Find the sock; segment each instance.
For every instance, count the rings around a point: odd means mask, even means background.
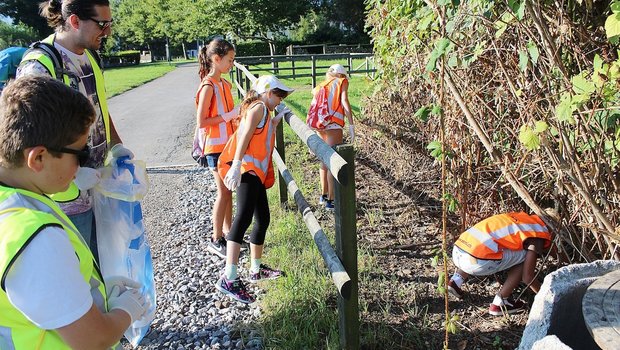
[[[494,305],[500,306],[504,305],[504,299],[499,295],[495,295],[493,302]]]
[[[237,272],[237,265],[235,264],[230,264],[226,263],[225,269],[224,276],[227,280],[231,280],[236,279],[238,275]]]
[[[457,287],[461,288],[462,285],[465,281],[463,277],[457,272],[455,272],[451,278],[452,282],[453,280],[457,286]]]
[[[250,272],[254,273],[258,273],[260,270],[261,260],[263,259],[253,259],[252,257],[251,262]]]

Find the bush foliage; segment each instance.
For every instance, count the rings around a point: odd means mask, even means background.
[[[412,0],[366,0],[369,11],[367,23],[374,42],[376,58],[381,74],[375,93],[366,104],[366,124],[376,126],[391,140],[402,141],[388,150],[378,142],[376,146],[386,152],[398,152],[397,160],[385,162],[383,171],[406,184],[412,171],[407,155],[413,152],[426,152],[439,160],[444,156],[448,166],[446,198],[451,198],[451,207],[461,215],[461,228],[500,211],[523,210],[540,214],[556,233],[556,242],[565,262],[589,261],[600,258],[619,258],[618,245],[620,233],[620,110],[618,106],[620,69],[616,41],[620,32],[620,2],[571,0],[561,2],[551,1],[439,0],[435,2]],[[560,218],[545,215],[543,207],[556,207]],[[445,137],[440,138],[443,118]]]

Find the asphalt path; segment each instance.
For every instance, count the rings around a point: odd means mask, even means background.
[[[112,119],[124,145],[134,152],[136,158],[146,161],[147,167],[192,164],[196,164],[190,155],[195,125],[195,108],[194,97],[199,81],[198,74],[198,67],[196,63],[191,63],[180,66],[162,77],[109,99],[109,108]]]

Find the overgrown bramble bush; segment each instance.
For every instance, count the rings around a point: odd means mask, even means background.
[[[374,95],[365,105],[368,124],[379,125],[390,134],[403,136],[413,150],[421,150],[424,145],[430,155],[437,158],[446,157],[448,164],[449,203],[454,211],[460,211],[463,228],[493,213],[511,210],[533,211],[544,217],[557,234],[556,241],[567,262],[590,261],[597,258],[619,258],[620,219],[620,124],[618,38],[620,34],[620,2],[582,0],[554,1],[426,0],[367,0],[368,16],[367,22],[375,47],[376,60],[381,72]],[[384,169],[400,169],[400,173],[392,171],[394,177],[402,181],[413,168],[395,161]],[[558,221],[546,216],[541,208],[555,206],[561,214]],[[445,115],[445,140],[439,140],[440,113]],[[443,106],[438,97],[445,94]]]

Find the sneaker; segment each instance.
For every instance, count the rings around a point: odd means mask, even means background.
[[[249,281],[252,283],[257,283],[258,281],[275,279],[286,275],[284,272],[279,270],[273,269],[268,266],[262,263],[259,268],[259,272],[255,273],[250,271],[250,276]]]
[[[218,256],[222,258],[226,258],[226,252],[227,242],[225,238],[221,237],[215,241],[212,240],[208,243],[207,250]]]
[[[248,304],[253,303],[255,299],[247,290],[243,282],[238,278],[232,280],[228,280],[223,276],[221,276],[215,285],[216,289],[227,295],[233,299],[240,302]]]
[[[320,196],[319,201],[319,205],[325,205],[326,202],[328,198],[326,194],[324,194]]]
[[[325,205],[325,209],[328,211],[333,211],[335,210],[333,202],[333,200],[326,200]]]
[[[464,293],[460,287],[458,287],[456,283],[452,280],[450,280],[448,284],[448,292],[452,295],[459,299],[463,299]]]
[[[499,306],[491,303],[489,309],[489,314],[496,316],[502,316],[506,314],[510,314],[517,313],[523,311],[525,304],[522,300],[514,300],[509,298],[504,300],[504,305]]]

